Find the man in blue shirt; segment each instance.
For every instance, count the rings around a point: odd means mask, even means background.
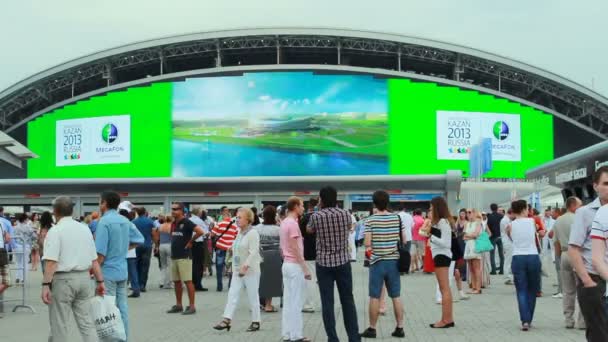
[[[1,224],[4,231],[8,233],[9,237],[13,237],[14,235],[13,227],[11,222],[4,215],[4,208],[0,206],[0,224]],[[14,240],[12,239],[11,238],[9,243],[6,247],[7,251],[10,252],[14,249]]]
[[[97,225],[95,241],[98,257],[98,261],[101,266],[104,277],[106,292],[108,295],[116,297],[116,304],[121,313],[121,316],[125,327],[125,331],[129,336],[128,321],[127,290],[127,279],[128,277],[126,256],[130,245],[139,245],[144,243],[144,239],[137,229],[131,229],[132,223],[126,218],[120,215],[117,211],[121,199],[119,195],[115,192],[108,191],[101,194],[100,205],[102,216]]]
[[[152,252],[152,231],[154,227],[154,222],[149,218],[145,208],[143,207],[139,207],[134,210],[137,212],[138,216],[133,222],[144,238],[144,243],[136,248],[136,264],[140,289],[141,292],[146,292],[146,287],[150,265]]]

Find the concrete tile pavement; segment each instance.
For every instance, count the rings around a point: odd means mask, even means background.
[[[493,284],[482,294],[454,304],[456,329],[431,329],[427,326],[440,317],[440,307],[434,301],[435,285],[434,276],[418,273],[402,277],[402,297],[405,307],[405,323],[406,341],[473,341],[502,341],[533,342],[584,341],[584,331],[564,329],[561,300],[550,298],[554,291],[555,271],[547,278],[543,278],[545,296],[538,299],[533,328],[530,332],[520,332],[517,307],[513,286],[503,285],[503,276],[492,276]],[[262,313],[262,330],[254,333],[244,332],[251,322],[244,292],[241,297],[231,332],[213,330],[212,326],[221,319],[227,295],[227,290],[221,293],[215,292],[215,278],[205,277],[204,283],[211,291],[196,293],[197,314],[192,316],[170,315],[164,312],[174,304],[174,291],[157,288],[159,276],[158,264],[154,258],[151,266],[148,292],[136,299],[129,299],[132,342],[211,340],[217,342],[238,340],[251,342],[258,341],[281,341],[280,331],[281,313]],[[36,309],[35,315],[24,310],[16,313],[11,312],[14,303],[6,303],[4,318],[0,319],[0,341],[45,341],[49,330],[48,321],[48,310],[39,298],[40,294],[41,272],[29,272],[29,282],[27,286],[28,303]],[[353,264],[354,294],[358,312],[359,331],[363,331],[367,326],[368,319],[367,296],[367,271],[360,262]],[[316,341],[326,341],[320,309],[316,313],[304,314],[305,324],[305,335]],[[397,340],[390,336],[395,326],[391,305],[389,300],[387,315],[380,318],[378,326],[378,340]],[[336,313],[337,329],[341,340],[347,341],[338,296],[336,291]],[[16,297],[17,288],[13,287],[6,292],[6,298]],[[72,321],[73,341],[80,341],[74,321]],[[279,300],[275,298],[275,306],[279,306]]]

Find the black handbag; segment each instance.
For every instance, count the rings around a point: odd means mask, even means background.
[[[8,252],[6,248],[0,248],[0,267],[3,267],[9,264],[9,261]],[[4,238],[4,232],[1,226],[0,228],[0,234],[3,240],[5,247],[6,245],[6,241]]]
[[[399,273],[404,274],[409,274],[410,267],[411,263],[411,255],[405,244],[403,243],[402,230],[402,222],[401,217],[397,214],[399,221],[399,237],[398,248],[399,256],[398,265]]]

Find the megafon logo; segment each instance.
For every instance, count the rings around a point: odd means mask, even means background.
[[[113,143],[118,137],[118,131],[117,127],[113,124],[111,123],[107,123],[102,129],[101,136],[104,142],[109,143]]]
[[[509,134],[509,127],[506,122],[502,121],[498,121],[494,124],[493,129],[493,134],[495,138],[501,141],[507,139],[507,138]]]

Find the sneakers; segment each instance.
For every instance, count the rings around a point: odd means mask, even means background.
[[[463,291],[460,291],[459,296],[460,300],[466,300],[470,299],[470,296],[466,295]]]
[[[175,305],[169,310],[165,312],[171,314],[176,313],[182,313],[183,309],[183,307]]]
[[[365,338],[376,338],[377,335],[376,330],[376,329],[369,327],[364,332],[360,334],[360,337]]]
[[[511,279],[507,279],[504,283],[506,285],[513,285],[513,281]]]
[[[552,294],[552,298],[560,299],[563,298],[563,294],[561,293],[557,293],[553,295]]]
[[[404,331],[402,327],[396,327],[394,331],[391,335],[391,336],[400,338],[404,338],[405,336]]]
[[[196,309],[194,307],[188,306],[185,308],[187,309],[182,312],[182,315],[192,315],[196,313]]]
[[[523,323],[521,329],[523,331],[528,331],[530,328],[530,324],[528,323]]]

